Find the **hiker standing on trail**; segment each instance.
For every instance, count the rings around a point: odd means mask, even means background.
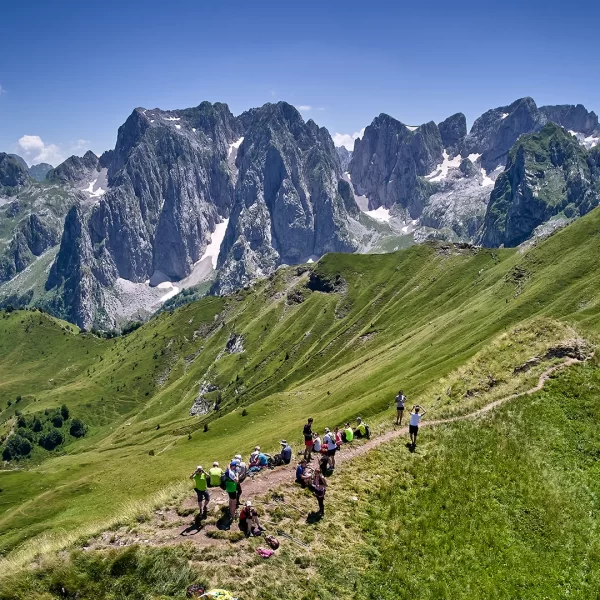
[[[245,479],[247,475],[247,467],[246,463],[242,461],[242,456],[239,454],[234,457],[234,459],[237,463],[236,472],[238,476],[237,493],[237,506],[239,507],[240,503],[240,499],[242,494],[242,488],[241,484]]]
[[[396,421],[396,425],[402,426],[402,420],[405,407],[406,398],[404,395],[401,389],[395,399],[396,401],[397,417]]]
[[[206,514],[210,498],[207,488],[208,483],[206,474],[201,465],[198,465],[195,471],[190,475],[190,479],[194,479],[194,489],[197,495],[198,507],[202,514]],[[202,506],[202,502],[204,502],[204,506]]]
[[[324,515],[324,499],[326,490],[327,482],[325,478],[323,477],[320,469],[316,468],[313,475],[312,482],[310,487],[317,499],[319,508],[319,513],[322,518]]]
[[[328,462],[327,462],[329,469],[333,470],[335,467],[335,454],[337,449],[337,445],[335,435],[331,432],[329,428],[325,428],[325,435],[323,441],[325,447],[327,452]]]
[[[313,418],[309,418],[303,429],[303,433],[305,442],[305,447],[304,456],[308,463],[310,462],[313,448],[313,437],[312,428]]]
[[[413,448],[416,447],[416,442],[418,433],[419,425],[421,419],[427,412],[419,405],[413,405],[410,415],[409,424],[409,433],[411,441]]]
[[[233,460],[230,465],[225,474],[225,490],[228,494],[229,498],[229,510],[232,521],[235,517],[237,508],[238,498],[237,494],[238,488],[238,482],[239,480],[237,472],[238,462],[237,460]]]
[[[219,463],[215,460],[211,469],[209,469],[209,487],[219,487],[221,484],[221,478],[224,471],[219,467]]]
[[[340,449],[343,441],[342,438],[342,434],[337,426],[336,428],[335,426],[334,433],[336,446],[338,450]]]

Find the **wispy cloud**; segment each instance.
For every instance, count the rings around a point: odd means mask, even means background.
[[[81,151],[83,150],[87,151],[88,150],[91,143],[89,140],[82,139],[78,139],[77,142],[72,145],[72,151],[75,152]]]
[[[354,147],[354,143],[356,139],[362,138],[366,128],[362,128],[359,132],[357,132],[350,134],[335,133],[332,137],[335,146],[343,146],[352,151]]]
[[[312,106],[308,105],[300,105],[296,108],[301,112],[308,112],[312,110]]]
[[[18,152],[23,155],[23,157],[29,165],[37,164],[42,162],[49,163],[55,166],[64,161],[64,156],[59,147],[55,144],[47,144],[37,135],[24,135],[18,140],[17,145]]]
[[[0,84],[0,96],[6,93],[6,89]]]

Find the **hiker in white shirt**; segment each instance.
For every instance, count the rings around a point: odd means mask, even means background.
[[[416,448],[416,443],[420,421],[422,417],[427,413],[420,405],[413,405],[410,415],[409,424],[409,433],[412,446]]]
[[[335,468],[335,455],[337,448],[336,440],[335,439],[335,435],[331,432],[329,428],[325,428],[325,435],[323,441],[327,452],[328,462],[328,466],[331,470]]]

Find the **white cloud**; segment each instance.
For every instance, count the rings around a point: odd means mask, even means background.
[[[18,140],[17,145],[18,153],[23,154],[23,157],[29,165],[37,164],[42,162],[49,163],[55,166],[64,161],[64,157],[59,147],[54,144],[47,144],[42,140],[40,136],[34,135],[24,135]]]
[[[312,110],[312,106],[308,105],[301,105],[297,107],[300,112],[307,112]]]
[[[345,146],[348,150],[352,151],[354,148],[354,143],[356,139],[362,138],[366,128],[362,128],[359,132],[357,132],[350,134],[335,133],[332,137],[335,146]]]
[[[81,139],[79,139],[73,146],[72,148],[73,152],[76,152],[84,150],[86,151],[88,150],[91,143],[89,140]]]

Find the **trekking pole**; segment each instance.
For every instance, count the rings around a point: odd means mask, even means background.
[[[281,537],[288,539],[300,546],[306,549],[310,550],[310,546],[286,533],[281,530],[277,530],[277,534]]]

